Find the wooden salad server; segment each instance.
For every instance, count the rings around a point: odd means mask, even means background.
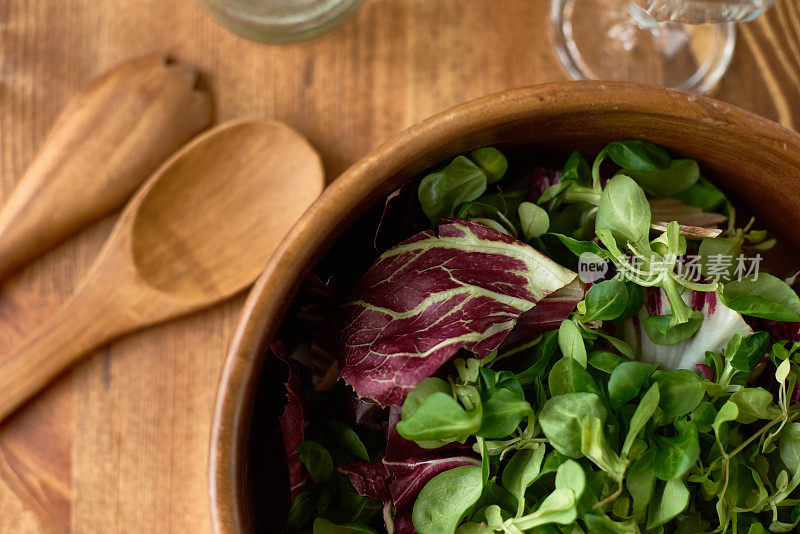
[[[95,81],[71,99],[56,121],[39,152],[0,212],[0,279],[98,219],[120,208],[142,182],[168,157],[187,141],[211,124],[212,106],[208,95],[196,88],[197,75],[192,67],[171,63],[162,55],[152,55],[125,62]]]
[[[99,346],[121,335],[205,308],[242,291],[254,282],[282,238],[324,188],[324,173],[319,156],[306,139],[286,125],[276,122],[250,120],[223,124],[197,138],[164,163],[128,203],[101,252],[72,298],[17,351],[0,359],[0,421],[65,370]]]

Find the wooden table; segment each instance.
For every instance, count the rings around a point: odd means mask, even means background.
[[[159,50],[200,67],[215,98],[218,120],[249,116],[278,118],[300,130],[321,151],[330,180],[387,137],[440,110],[475,97],[518,86],[566,79],[548,40],[547,0],[367,0],[351,22],[314,42],[281,47],[253,43],[228,33],[205,14],[196,0],[0,0],[0,199],[7,197],[67,98],[99,73],[129,57]],[[0,427],[0,532],[206,532],[210,530],[207,484],[207,449],[218,373],[243,300],[238,298],[216,309],[115,342],[61,380]],[[800,0],[786,0],[764,18],[742,27],[734,65],[715,96],[796,128],[800,125]],[[49,315],[74,288],[103,243],[114,217],[99,223],[7,281],[0,290],[0,356]]]

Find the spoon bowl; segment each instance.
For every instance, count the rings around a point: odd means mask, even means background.
[[[70,300],[17,351],[0,361],[0,421],[62,372],[97,347],[124,334],[211,306],[251,286],[286,232],[324,188],[324,174],[318,154],[300,134],[278,122],[251,120],[223,124],[199,137],[169,159],[129,202],[93,266]]]
[[[323,176],[321,164],[313,148],[293,130],[278,122],[243,121],[229,124],[198,140],[163,169],[159,178],[142,198],[130,227],[133,261],[141,278],[149,285],[165,292],[190,299],[224,298],[240,291],[254,281],[279,242],[277,238],[296,220],[321,191]],[[264,180],[265,173],[274,179]],[[235,188],[230,181],[236,176]]]

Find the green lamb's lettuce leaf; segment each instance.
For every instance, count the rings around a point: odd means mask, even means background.
[[[533,450],[529,449],[521,450],[515,453],[503,470],[502,479],[503,486],[517,499],[518,503],[517,516],[521,516],[524,511],[525,498],[524,497],[526,489],[540,476],[541,468],[546,449],[545,445],[539,445]]]
[[[676,478],[660,484],[654,495],[649,507],[647,526],[649,530],[665,524],[685,510],[689,503],[690,494],[684,482],[680,478]]]
[[[329,482],[334,473],[334,464],[331,456],[327,449],[320,444],[314,441],[307,440],[298,445],[298,450],[300,459],[314,481],[321,483]]]
[[[640,514],[646,510],[652,498],[656,484],[656,478],[654,468],[655,449],[648,449],[637,461],[632,464],[627,474],[626,481],[626,487],[632,498],[633,503],[632,507],[634,514]]]
[[[617,175],[609,181],[601,196],[596,219],[596,230],[608,230],[618,242],[631,244],[643,251],[650,247],[645,244],[649,241],[649,236],[651,220],[649,204],[644,193],[634,180],[624,175]]]
[[[638,436],[645,428],[647,424],[653,416],[660,402],[660,396],[658,383],[654,383],[645,394],[636,408],[631,417],[628,432],[621,450],[622,456],[627,457],[632,448],[634,443]]]
[[[488,181],[486,173],[471,160],[463,156],[459,156],[441,171],[430,174],[421,181],[418,194],[423,211],[433,223],[438,224],[443,218],[452,217],[455,213],[456,208],[463,203],[478,199],[486,190]]]
[[[627,169],[622,172],[634,179],[649,194],[659,197],[671,197],[687,190],[697,182],[700,177],[700,171],[697,162],[693,160],[678,159],[671,161],[669,168],[651,171]]]
[[[527,202],[522,202],[518,209],[518,214],[520,219],[520,223],[523,235],[527,242],[534,238],[538,237],[547,232],[550,223],[547,211],[533,203]]]
[[[469,156],[471,160],[485,172],[488,183],[494,183],[502,179],[505,175],[508,168],[508,162],[505,156],[498,149],[491,147],[487,147],[472,151]]]
[[[770,340],[770,335],[766,332],[760,332],[744,337],[741,332],[736,332],[726,346],[725,351],[725,358],[732,368],[743,373],[752,373],[767,351]]]
[[[783,432],[779,442],[779,451],[780,457],[786,467],[792,472],[798,472],[800,469],[800,423],[794,422],[789,424]]]
[[[730,398],[730,402],[736,404],[738,411],[736,421],[745,424],[749,424],[759,420],[769,420],[779,416],[781,412],[779,408],[774,404],[772,393],[762,388],[759,387],[755,388],[744,388],[733,393]]]
[[[612,372],[608,382],[608,393],[611,400],[623,404],[629,401],[637,396],[641,388],[649,378],[655,369],[653,366],[642,362],[628,361],[620,364]]]
[[[612,160],[623,169],[643,172],[663,170],[669,167],[670,161],[669,154],[662,148],[650,142],[637,140],[628,140],[624,141],[614,142],[607,145],[603,152],[607,153]]]
[[[717,188],[710,183],[701,179],[701,180],[684,191],[675,195],[675,198],[691,206],[695,206],[707,212],[715,211],[723,206],[727,200],[726,196]]]
[[[574,181],[583,184],[588,184],[591,180],[591,169],[587,161],[578,151],[574,151],[568,158],[563,169],[561,178],[562,182]]]
[[[624,282],[616,279],[612,279],[599,282],[591,287],[587,292],[585,298],[586,313],[583,318],[584,321],[608,321],[616,319],[623,315],[628,307],[629,295],[628,291]]]
[[[583,454],[581,449],[582,431],[582,422],[585,416],[593,416],[604,422],[608,414],[602,404],[600,397],[592,393],[580,392],[552,397],[544,405],[539,415],[539,422],[543,432],[555,449],[562,454],[574,458],[580,458]]]
[[[672,323],[672,315],[654,315],[646,317],[641,321],[642,327],[650,340],[655,344],[662,346],[668,346],[675,345],[690,338],[699,330],[703,323],[704,317],[702,313],[695,311],[690,316],[689,321],[673,326]]]
[[[571,357],[564,357],[553,365],[548,376],[548,384],[551,396],[555,396],[579,392],[589,392],[600,396],[601,392],[594,380],[587,370],[575,359]]]
[[[608,252],[593,241],[581,241],[565,235],[551,232],[544,234],[544,236],[556,238],[557,240],[573,254],[578,257],[587,252],[594,254],[601,258],[605,258],[608,256]]]
[[[366,526],[354,524],[347,524],[339,525],[327,520],[323,518],[318,518],[314,520],[313,529],[313,534],[377,534],[375,530]]]
[[[420,382],[407,396],[401,408],[401,418],[406,419],[412,416],[428,397],[438,392],[446,394],[450,396],[452,392],[452,388],[448,382],[440,378],[434,377],[428,377]]]
[[[689,413],[695,409],[703,399],[705,392],[698,375],[691,371],[683,369],[672,371],[658,371],[652,376],[659,387],[660,399],[659,406],[667,416],[680,417]]]
[[[495,531],[482,523],[466,522],[461,525],[456,529],[455,534],[491,534]]]
[[[698,432],[695,423],[678,420],[673,424],[678,434],[672,437],[663,437],[658,439],[654,463],[655,474],[659,479],[667,481],[680,477],[686,473],[699,458],[700,450]]]
[[[468,465],[454,468],[439,474],[432,478],[421,490],[413,507],[413,525],[420,534],[449,534],[453,533],[480,496],[483,488],[481,467]]]
[[[480,406],[468,411],[463,408],[452,396],[439,392],[435,392],[426,398],[416,410],[397,424],[397,430],[400,435],[411,441],[424,442],[440,441],[444,443],[463,440],[480,430],[482,419],[482,411]]]
[[[715,434],[719,437],[722,429],[722,425],[736,420],[739,416],[738,411],[738,407],[736,403],[732,401],[726,401],[720,408],[711,426]]]
[[[569,357],[577,361],[581,366],[585,368],[587,364],[587,353],[583,338],[577,326],[570,320],[564,320],[561,324],[558,331],[558,340],[559,346],[564,356]]]
[[[326,422],[326,427],[341,448],[348,453],[363,461],[369,461],[369,454],[363,442],[355,431],[349,425],[337,420],[330,420]]]
[[[635,521],[631,519],[621,522],[613,521],[610,517],[603,515],[588,514],[583,518],[591,534],[637,534],[640,532]]]
[[[708,278],[717,278],[725,282],[735,278],[736,264],[736,260],[742,252],[742,239],[735,237],[716,237],[703,239],[698,250],[698,256],[697,263],[701,273]]]
[[[480,393],[482,409],[482,421],[477,431],[473,433],[479,436],[490,439],[502,438],[511,434],[518,426],[522,420],[532,413],[532,407],[525,399],[521,386],[513,374],[506,372],[498,373],[485,369],[481,369],[481,384]]]
[[[578,462],[568,459],[559,465],[556,472],[555,483],[555,489],[568,488],[572,490],[576,499],[578,499],[583,495],[587,483],[585,473],[583,469]]]
[[[319,497],[316,493],[306,490],[296,496],[289,511],[286,523],[286,529],[290,531],[299,530],[309,522],[309,518],[315,514]]]
[[[608,442],[604,432],[604,420],[594,415],[586,415],[580,420],[581,432],[581,453],[589,459],[614,480],[621,484],[627,467],[627,460],[617,455]]]
[[[512,524],[521,531],[528,531],[542,525],[553,524],[567,525],[572,523],[577,519],[576,500],[575,495],[572,489],[566,488],[557,488],[547,496],[536,511],[525,516],[513,520]]]
[[[626,361],[623,357],[612,352],[600,350],[602,351],[594,351],[588,355],[588,364],[592,367],[610,375],[619,365]]]
[[[748,316],[779,321],[800,322],[800,297],[784,282],[769,274],[761,273],[757,275],[753,275],[725,284],[721,297],[722,303],[729,308]]]

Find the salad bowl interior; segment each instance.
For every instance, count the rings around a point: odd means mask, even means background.
[[[378,255],[372,239],[383,207],[382,198],[434,165],[456,155],[482,147],[495,146],[513,152],[523,152],[534,161],[558,165],[573,150],[594,154],[609,142],[624,139],[643,139],[660,145],[677,155],[698,160],[704,173],[738,205],[754,216],[781,240],[777,261],[797,260],[796,248],[800,243],[800,136],[770,121],[724,103],[686,93],[633,84],[594,82],[570,82],[525,88],[487,97],[448,110],[394,137],[340,176],[307,212],[279,248],[249,296],[220,379],[211,448],[210,489],[215,532],[276,532],[284,522],[289,504],[288,477],[281,465],[284,452],[277,420],[285,403],[283,365],[268,355],[267,348],[279,335],[282,321],[307,273],[321,263],[329,270],[349,273],[353,283]]]

